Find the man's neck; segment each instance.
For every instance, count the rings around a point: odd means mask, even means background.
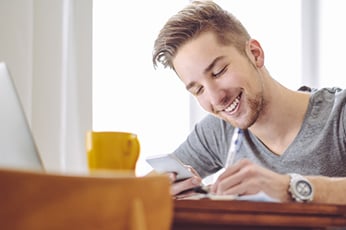
[[[266,91],[265,99],[267,103],[264,114],[262,114],[253,126],[248,129],[259,138],[262,143],[275,154],[280,155],[284,153],[284,152],[293,141],[299,132],[307,110],[310,94],[289,90],[273,80],[269,85],[269,87]]]

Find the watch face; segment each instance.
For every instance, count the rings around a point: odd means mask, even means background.
[[[298,202],[309,202],[313,200],[314,192],[313,186],[309,181],[309,180],[302,176],[298,174],[291,173],[290,176],[291,177],[289,187],[289,192],[291,193],[292,199]]]
[[[307,182],[303,180],[301,180],[297,182],[296,186],[296,190],[300,196],[302,196],[304,198],[310,196],[312,192],[312,188],[310,184]]]

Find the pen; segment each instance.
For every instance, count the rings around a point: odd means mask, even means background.
[[[201,186],[194,187],[193,190],[194,192],[204,194],[208,194],[210,189],[210,186],[204,185],[199,185]]]
[[[242,138],[242,130],[239,128],[235,128],[231,141],[230,146],[228,152],[227,159],[225,164],[225,168],[229,167],[230,166],[234,163],[235,156],[238,151],[239,150]]]
[[[226,163],[224,168],[226,168],[234,163],[235,156],[239,149],[241,144],[242,136],[242,130],[239,128],[235,128],[232,137],[230,145],[228,152]],[[195,187],[192,190],[197,193],[208,194],[209,192],[210,186],[207,186],[202,184],[202,185]]]
[[[241,144],[242,137],[242,133],[243,131],[239,128],[235,128],[232,137],[230,145],[228,152],[227,159],[224,168],[226,168],[230,166],[234,163],[235,156],[239,149]],[[210,186],[201,185],[194,188],[193,187],[194,192],[205,194],[208,194],[209,192]]]

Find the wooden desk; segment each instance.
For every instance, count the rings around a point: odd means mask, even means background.
[[[131,173],[110,172],[90,175],[70,175],[54,173],[46,173],[0,169],[0,230],[74,230],[78,229],[85,230],[170,230],[173,212],[173,202],[169,191],[170,183],[167,177],[158,175],[138,178]]]
[[[286,203],[255,202],[245,201],[221,201],[202,199],[204,200],[178,200],[174,201],[174,212],[173,229],[176,230],[202,230],[209,229],[213,230],[230,229],[296,229],[334,229],[329,227],[343,226],[346,230],[346,206],[336,205],[312,204]]]

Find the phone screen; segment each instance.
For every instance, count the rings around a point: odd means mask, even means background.
[[[154,170],[160,173],[171,172],[172,172],[176,173],[176,181],[183,180],[189,178],[193,176],[192,172],[186,167],[184,165],[175,155],[171,154],[165,154],[161,155],[158,155],[150,157],[149,157],[145,160],[152,166]]]

